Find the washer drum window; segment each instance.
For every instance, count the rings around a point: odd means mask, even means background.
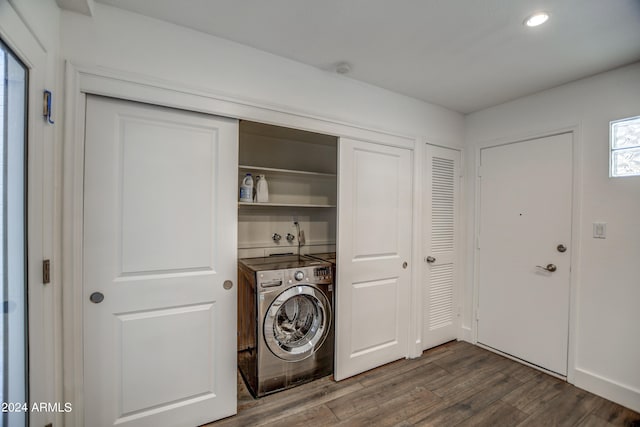
[[[329,301],[322,291],[310,286],[302,285],[287,289],[274,300],[268,309],[264,323],[264,336],[267,345],[274,355],[284,360],[291,361],[298,361],[310,357],[323,343],[330,329],[331,314]]]

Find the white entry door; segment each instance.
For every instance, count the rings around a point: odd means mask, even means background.
[[[336,291],[336,359],[335,378],[339,380],[406,356],[408,349],[409,308],[412,214],[412,155],[411,150],[340,138],[339,154],[338,259]]]
[[[459,190],[461,178],[460,169],[461,151],[427,144],[425,152],[425,169],[423,191],[423,228],[424,232],[423,261],[424,272],[422,276],[423,319],[422,330],[422,349],[428,349],[456,338],[458,333],[458,283],[459,225]]]
[[[489,148],[481,150],[480,191],[479,279],[478,342],[566,377],[568,339],[572,209],[572,133],[558,135]]]
[[[194,426],[236,413],[236,255],[237,122],[233,120],[88,95],[86,109],[84,213],[84,302],[84,405],[86,426]],[[222,286],[227,279],[233,283],[231,290]]]

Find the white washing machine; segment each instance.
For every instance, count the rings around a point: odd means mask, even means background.
[[[239,260],[238,359],[240,371],[253,395],[258,397],[295,386],[333,373],[334,344],[333,319],[333,277],[331,264],[320,260],[294,255]]]

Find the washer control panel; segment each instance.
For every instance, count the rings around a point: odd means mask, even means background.
[[[324,282],[326,279],[331,280],[332,278],[332,270],[331,266],[325,266],[321,267],[318,267],[314,268],[314,276],[315,280],[320,280]]]
[[[280,270],[264,271],[258,273],[258,286],[263,289],[270,288],[277,288],[283,285],[288,286],[295,284],[303,284],[307,283],[318,284],[331,284],[333,281],[331,265],[312,267],[304,267]]]
[[[332,283],[333,279],[331,266],[319,266],[315,267],[308,267],[285,270],[284,277],[285,275],[285,283],[290,285],[299,283],[326,284]]]

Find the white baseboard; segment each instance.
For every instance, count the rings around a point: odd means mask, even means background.
[[[580,388],[605,398],[640,413],[640,390],[634,389],[626,385],[620,384],[580,368],[576,368],[574,377],[575,381],[574,385]]]
[[[458,339],[460,341],[465,341],[470,343],[475,344],[473,337],[472,330],[471,328],[467,327],[461,327],[459,332]]]
[[[574,373],[571,383],[575,386],[614,402],[637,412],[640,412],[640,390],[631,387],[627,385],[621,384],[583,369],[576,367]],[[478,345],[474,340],[471,327],[461,327],[459,331],[458,340],[467,342]],[[512,359],[540,370],[540,368],[517,359],[513,358]],[[479,345],[481,347],[493,351],[493,349]],[[546,372],[554,376],[558,376],[557,374]],[[509,355],[504,356],[511,358]]]

